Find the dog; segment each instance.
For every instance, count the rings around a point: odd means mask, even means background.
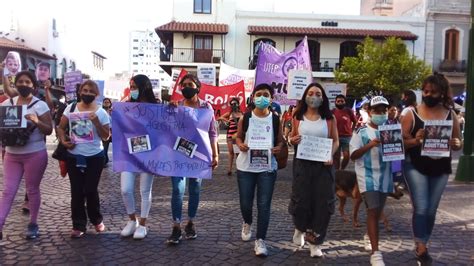
[[[338,209],[345,223],[349,222],[349,217],[345,215],[344,209],[347,198],[352,198],[353,202],[352,223],[353,227],[359,227],[361,226],[358,220],[358,214],[360,206],[362,202],[362,197],[358,186],[356,173],[352,171],[340,170],[336,170],[335,176],[336,190],[336,195],[339,200],[339,205]],[[381,218],[387,231],[391,233],[392,228],[388,220],[383,211],[382,210]],[[398,191],[396,186],[396,192],[390,194],[390,196],[398,199],[404,194],[400,191]]]

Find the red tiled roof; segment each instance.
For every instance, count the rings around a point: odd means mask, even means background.
[[[17,43],[4,37],[0,37],[0,48],[7,49],[15,50],[21,52],[25,52],[37,55],[45,58],[48,59],[56,60],[56,58],[43,52],[36,50],[22,44]]]
[[[406,40],[416,40],[418,36],[408,31],[388,30],[355,29],[333,28],[320,28],[298,27],[274,26],[256,26],[250,25],[248,28],[248,35],[285,35],[300,36],[302,35],[324,37],[357,37],[364,38],[368,36],[374,38],[378,38],[397,37]]]
[[[207,23],[203,23],[181,22],[172,21],[156,28],[155,31],[158,35],[165,32],[171,32],[194,33],[200,33],[221,34],[228,34],[228,24]]]

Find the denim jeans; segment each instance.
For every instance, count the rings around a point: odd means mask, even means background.
[[[140,218],[147,218],[151,207],[152,197],[152,186],[154,178],[152,174],[147,173],[143,173],[121,172],[121,192],[122,196],[126,209],[128,215],[135,214],[135,181],[136,175],[140,175],[140,184],[141,206],[141,211]]]
[[[245,223],[252,224],[252,213],[254,197],[256,187],[257,193],[257,230],[256,239],[265,239],[269,223],[272,197],[274,189],[274,185],[276,180],[276,171],[271,171],[256,173],[240,171],[237,171],[237,176],[239,192],[240,206],[243,219]]]
[[[441,197],[448,180],[448,174],[442,174],[438,176],[426,176],[417,171],[411,163],[406,161],[404,168],[406,181],[410,194],[411,199],[413,206],[412,226],[416,243],[419,242],[426,244],[429,240],[432,233],[435,222],[436,214]]]
[[[172,216],[173,222],[180,223],[182,216],[182,210],[183,200],[186,184],[186,180],[189,179],[189,187],[188,189],[189,193],[188,212],[188,216],[191,221],[196,215],[199,203],[200,191],[201,189],[202,179],[181,177],[171,177],[172,185],[172,199],[171,197]]]

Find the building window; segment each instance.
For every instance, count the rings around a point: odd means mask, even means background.
[[[455,29],[451,29],[445,32],[445,44],[444,59],[447,60],[458,60],[459,46],[459,31]]]
[[[133,42],[138,42],[140,40],[136,39],[133,39]]]
[[[135,65],[138,65],[138,62],[134,62],[131,64]]]
[[[52,30],[55,31],[57,30],[56,25],[56,20],[57,19],[53,18],[52,23]]]
[[[212,7],[211,4],[211,0],[194,0],[194,13],[209,14],[211,14]]]
[[[342,65],[343,59],[346,57],[355,57],[358,55],[357,51],[357,47],[360,43],[361,42],[353,41],[345,41],[340,44],[340,51],[339,64]]]
[[[258,59],[258,52],[260,47],[260,43],[262,42],[270,45],[274,47],[276,46],[276,42],[274,40],[267,38],[259,38],[253,42],[253,55],[250,61],[249,65],[249,69],[255,69]]]
[[[210,63],[212,59],[213,53],[213,36],[201,35],[196,35],[194,39],[194,62],[199,62]]]
[[[138,50],[138,47],[133,47],[133,50]]]

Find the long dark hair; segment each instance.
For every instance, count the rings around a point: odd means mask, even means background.
[[[141,99],[143,99],[148,103],[157,103],[157,101],[154,95],[152,86],[151,82],[147,76],[140,74],[139,75],[135,75],[132,79],[138,88],[139,94],[138,98],[135,100],[130,97],[130,102],[137,102]]]
[[[449,83],[445,76],[442,74],[435,72],[434,74],[427,77],[423,82],[422,87],[422,91],[428,83],[429,84],[430,84],[436,88],[441,94],[441,100],[443,104],[444,107],[448,109],[453,109],[454,107],[454,103],[452,99],[452,95]]]
[[[324,119],[329,120],[333,119],[333,116],[331,111],[329,107],[329,100],[321,84],[315,82],[310,84],[309,84],[305,90],[302,97],[298,102],[296,108],[294,112],[294,117],[299,120],[303,120],[303,116],[306,112],[308,108],[308,106],[306,103],[305,99],[307,95],[310,88],[315,87],[319,88],[321,90],[322,94],[323,101],[321,105],[318,109],[319,115]]]
[[[408,89],[403,91],[403,95],[406,97],[405,104],[407,106],[416,106],[417,102],[416,99],[416,95],[413,91]]]

